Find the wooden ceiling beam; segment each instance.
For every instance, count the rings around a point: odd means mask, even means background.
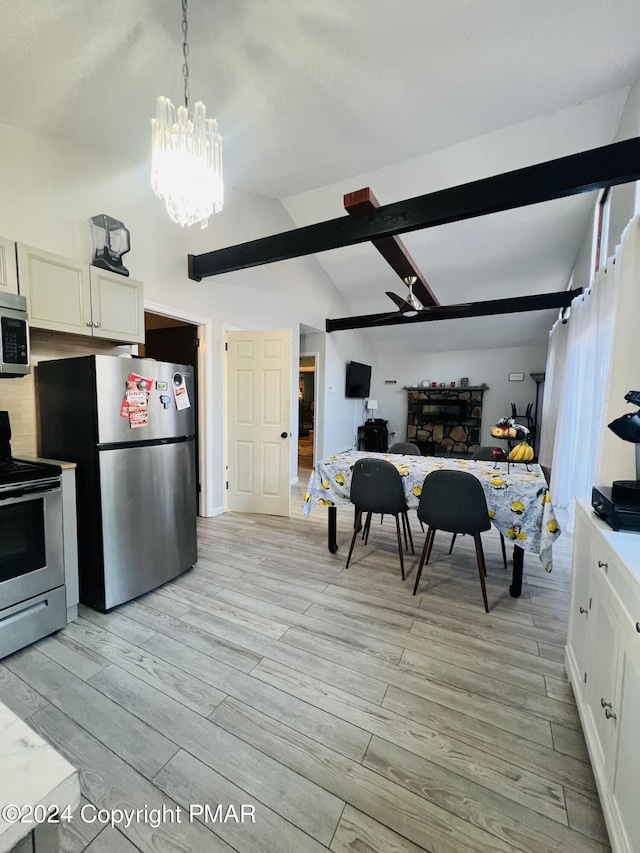
[[[424,306],[436,305],[440,304],[427,281],[401,240],[398,236],[393,236],[375,239],[371,241],[373,245],[387,262],[395,273],[403,280],[410,276],[416,278],[413,288],[413,292]],[[381,206],[371,189],[367,187],[344,195],[343,200],[344,208],[351,217],[364,217],[376,211]]]
[[[582,288],[573,290],[526,296],[451,305],[442,305],[426,308],[413,317],[404,316],[398,312],[357,316],[326,321],[326,332],[354,329],[375,328],[383,326],[408,324],[439,320],[457,319],[562,308],[570,305],[573,298],[582,293]]]
[[[189,277],[198,281],[205,277],[339,248],[364,242],[543,202],[640,179],[640,137],[631,139],[475,181],[380,207],[365,218],[345,216],[207,253],[188,256]]]

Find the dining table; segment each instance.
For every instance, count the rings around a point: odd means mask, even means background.
[[[554,511],[545,475],[537,463],[517,463],[505,461],[482,461],[463,458],[408,455],[349,450],[329,457],[316,463],[311,473],[303,504],[303,512],[306,518],[316,506],[325,507],[328,511],[328,548],[331,553],[337,553],[337,507],[351,503],[350,491],[353,468],[357,461],[364,458],[384,459],[392,463],[401,475],[408,508],[417,508],[426,475],[437,470],[456,470],[470,473],[480,481],[484,491],[491,523],[505,538],[513,543],[512,581],[509,590],[513,598],[521,596],[524,559],[525,552],[538,556],[545,570],[552,572],[552,545],[561,533]]]

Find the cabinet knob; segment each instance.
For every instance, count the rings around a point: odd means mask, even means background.
[[[609,569],[608,568],[608,563],[600,560],[599,559],[597,564],[599,568]]]
[[[93,324],[92,321],[87,321],[86,324],[87,327],[92,327]]]
[[[640,622],[636,622],[636,629],[639,634],[640,632]]]
[[[99,328],[101,324],[98,322],[94,323],[93,322],[93,326],[96,328]]]
[[[616,720],[617,718],[616,714],[611,711],[607,708],[605,711],[605,715],[607,719],[611,719]]]
[[[601,704],[602,708],[610,708],[612,707],[612,703],[608,702],[605,701],[604,698],[601,698]]]
[[[588,609],[586,609],[581,606],[579,609],[580,614],[586,614],[588,613]]]

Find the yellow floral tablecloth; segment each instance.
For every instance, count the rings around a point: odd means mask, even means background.
[[[408,506],[415,509],[418,505],[424,479],[431,471],[444,469],[466,471],[477,477],[483,486],[492,523],[504,536],[525,551],[538,555],[546,571],[552,570],[552,544],[560,534],[545,478],[539,465],[517,463],[472,461],[468,459],[414,456],[356,451],[349,451],[318,462],[312,472],[304,499],[303,509],[306,518],[315,506],[334,506],[350,503],[350,491],[353,466],[357,460],[368,457],[385,459],[393,463],[401,474]]]

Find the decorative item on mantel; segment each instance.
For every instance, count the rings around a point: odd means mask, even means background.
[[[205,105],[200,101],[195,103],[193,121],[189,117],[189,85],[187,0],[182,0],[182,8],[184,104],[176,110],[170,99],[162,96],[157,99],[157,116],[152,121],[152,150],[151,183],[155,194],[164,200],[169,217],[182,227],[200,223],[201,228],[207,227],[209,215],[222,211],[224,194],[222,170],[222,139],[215,119],[207,119]]]
[[[104,214],[94,216],[90,218],[94,251],[94,258],[91,265],[129,277],[129,271],[122,263],[122,256],[130,251],[130,233],[123,222]]]

